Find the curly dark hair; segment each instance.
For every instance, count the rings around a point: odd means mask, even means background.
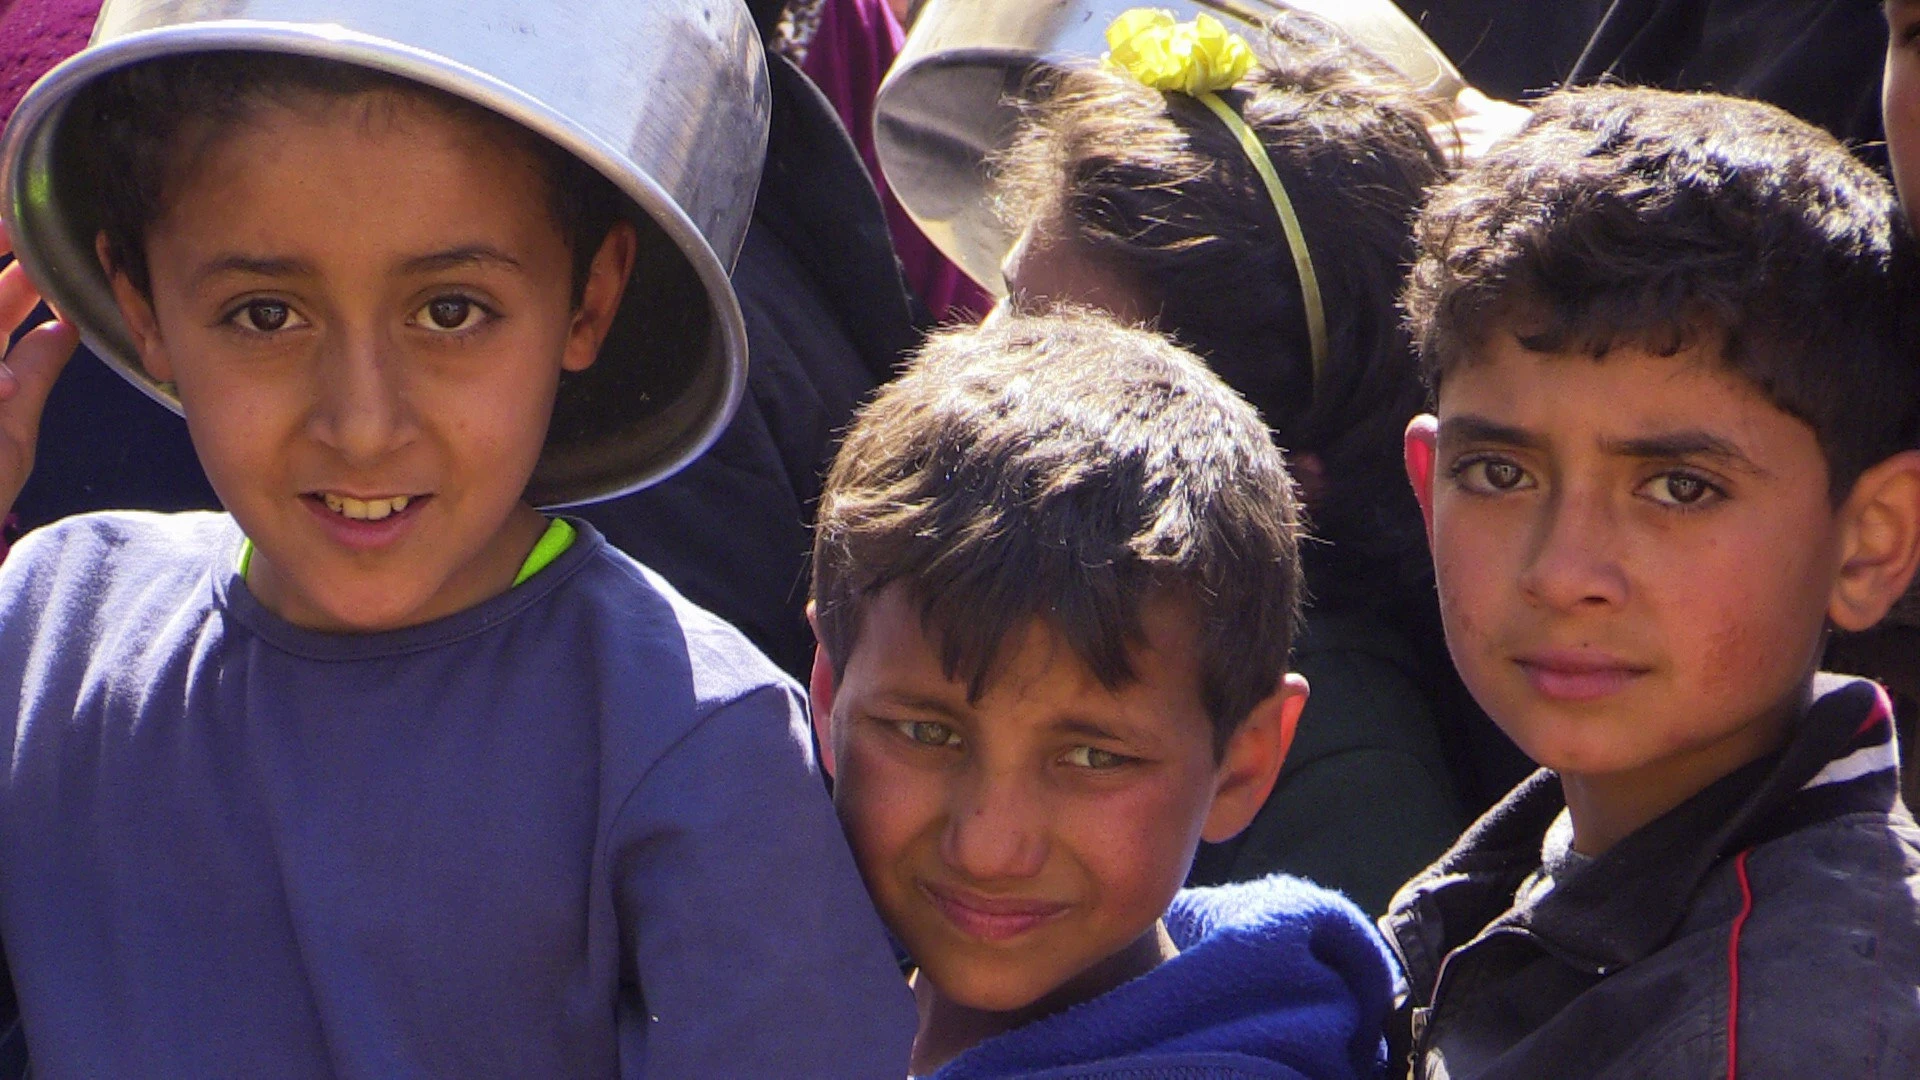
[[[269,106],[298,107],[365,94],[392,93],[424,101],[528,154],[548,186],[548,209],[573,254],[573,300],[578,303],[593,257],[618,217],[621,198],[610,181],[570,153],[520,125],[468,101],[402,77],[346,63],[296,55],[249,51],[208,51],[146,60],[112,73],[83,90],[72,106],[72,122],[87,125],[84,143],[98,188],[101,223],[110,262],[144,295],[151,287],[144,243],[148,229],[164,213],[184,167],[226,133],[245,124]]]
[[[939,642],[948,677],[966,680],[975,696],[985,691],[1001,642],[1037,617],[1048,621],[1103,684],[1115,689],[1133,678],[1128,652],[1143,641],[1142,607],[1159,596],[1191,604],[1198,621],[1202,703],[1214,723],[1216,751],[1284,676],[1299,602],[1298,515],[1283,459],[1253,410],[1200,362],[1160,336],[1087,313],[1062,311],[1043,316],[1016,316],[932,337],[909,369],[860,412],[832,467],[819,508],[813,564],[817,627],[838,678],[859,638],[864,603],[881,590],[900,582]]]
[[[1604,358],[1614,346],[1632,345],[1668,356],[1700,343],[1717,345],[1722,359],[1781,409],[1811,425],[1827,458],[1831,496],[1837,505],[1866,467],[1920,443],[1920,352],[1916,352],[1912,255],[1891,187],[1830,135],[1770,105],[1720,96],[1622,87],[1562,91],[1540,100],[1527,127],[1435,193],[1417,225],[1419,252],[1404,298],[1409,323],[1433,387],[1474,357],[1491,334],[1512,333],[1527,350]]]
[[[1254,45],[1260,63],[1238,86],[1219,95],[1254,129],[1297,211],[1321,288],[1328,322],[1329,355],[1316,386],[1300,284],[1283,226],[1265,186],[1235,134],[1194,97],[1158,92],[1102,65],[1077,66],[1042,75],[1015,141],[994,164],[1002,214],[1012,225],[1061,232],[1077,253],[1137,284],[1158,312],[1153,325],[1196,353],[1254,405],[1288,454],[1314,454],[1324,466],[1325,491],[1310,491],[1306,509],[1317,540],[1303,552],[1315,606],[1356,602],[1389,608],[1432,591],[1431,571],[1416,503],[1401,474],[1401,434],[1426,397],[1395,305],[1411,253],[1410,226],[1426,189],[1443,177],[1443,158],[1427,130],[1438,118],[1434,103],[1388,66],[1321,19],[1293,13],[1276,19]]]

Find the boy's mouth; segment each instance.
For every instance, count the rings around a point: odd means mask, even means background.
[[[1612,656],[1582,650],[1552,649],[1518,657],[1515,661],[1536,692],[1547,698],[1573,702],[1591,701],[1610,696],[1648,672],[1648,668]]]
[[[306,494],[302,499],[324,531],[336,541],[356,550],[379,550],[387,547],[412,531],[415,520],[433,497],[425,494],[379,496],[370,498],[329,491],[317,491]]]
[[[356,521],[378,522],[403,511],[415,500],[414,496],[401,495],[379,498],[363,499],[322,491],[318,497],[328,510],[337,515]]]
[[[993,897],[945,886],[937,886],[923,882],[920,888],[950,925],[967,936],[990,942],[1001,942],[1017,937],[1066,912],[1070,905],[1051,901]]]

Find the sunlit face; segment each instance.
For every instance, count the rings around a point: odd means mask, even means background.
[[[1049,625],[1037,620],[1003,647],[1004,658],[980,700],[969,702],[966,685],[943,674],[938,649],[898,585],[868,601],[858,642],[835,692],[823,699],[816,677],[816,710],[829,717],[836,804],[866,882],[885,920],[942,995],[967,1008],[1006,1013],[1044,1001],[1062,1006],[1104,991],[1103,964],[1149,937],[1184,878],[1203,833],[1238,831],[1246,822],[1215,806],[1221,773],[1201,699],[1193,617],[1172,601],[1147,606],[1147,644],[1132,655],[1137,679],[1117,692],[1104,687]],[[1271,786],[1271,774],[1242,812],[1249,818]]]
[[[1531,353],[1501,332],[1473,362],[1447,373],[1439,395],[1437,440],[1429,417],[1409,431],[1409,470],[1422,488],[1421,454],[1432,452],[1430,489],[1419,492],[1428,511],[1448,644],[1465,682],[1497,723],[1534,759],[1567,775],[1637,777],[1684,793],[1771,749],[1803,700],[1822,645],[1823,627],[1841,556],[1824,457],[1812,428],[1777,408],[1704,348],[1668,357],[1619,348],[1602,360]]]
[[[256,546],[248,586],[271,609],[301,626],[370,632],[418,623],[459,611],[507,588],[544,523],[521,499],[545,438],[560,373],[590,365],[624,279],[620,237],[602,249],[586,304],[571,304],[571,260],[534,160],[493,132],[421,98],[377,93],[288,107],[269,106],[207,146],[170,184],[167,210],[148,232],[151,306],[121,276],[115,288],[151,375],[175,383],[199,457],[218,495]]]
[[[1889,154],[1900,195],[1910,221],[1920,221],[1920,0],[1887,0],[1886,9],[1890,32],[1883,87],[1883,114]]]

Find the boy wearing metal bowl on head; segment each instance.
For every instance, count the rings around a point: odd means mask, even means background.
[[[91,49],[48,76],[17,112],[6,141],[7,222],[26,269],[97,347],[185,413],[199,456],[230,515],[86,515],[29,536],[0,569],[0,881],[0,934],[37,1072],[51,1076],[898,1076],[913,1032],[911,1006],[814,771],[799,692],[729,627],[688,604],[590,529],[534,510],[632,489],[699,453],[739,393],[740,321],[724,277],[746,216],[700,200],[751,192],[765,113],[757,44],[745,8],[611,5],[581,26],[520,27],[452,5],[435,21],[417,3],[363,16],[351,29],[290,21],[287,3],[241,21],[109,3]],[[34,419],[72,332],[55,326],[21,342],[0,385],[0,500],[17,495],[31,457]],[[611,111],[600,75],[670,69],[675,92]],[[31,292],[13,268],[0,314],[18,320]],[[687,130],[696,118],[749,134],[730,140]]]

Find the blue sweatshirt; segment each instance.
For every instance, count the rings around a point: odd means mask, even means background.
[[[1296,878],[1276,875],[1255,882],[1182,891],[1166,915],[1166,926],[1180,954],[1098,998],[979,1044],[936,1072],[931,1080],[988,1080],[1007,1077],[1089,1080],[1236,1080],[1242,1078],[1329,1080],[1377,1076],[1385,1066],[1383,1027],[1392,1005],[1392,977],[1386,946],[1362,914],[1345,898]]]
[[[330,1077],[901,1076],[912,1037],[914,1014],[814,768],[799,692],[727,625],[698,610],[583,525],[575,546],[522,586],[447,619],[388,633],[343,636],[300,629],[264,610],[234,573],[241,534],[224,514],[77,517],[27,537],[0,569],[0,932],[38,1077]]]

